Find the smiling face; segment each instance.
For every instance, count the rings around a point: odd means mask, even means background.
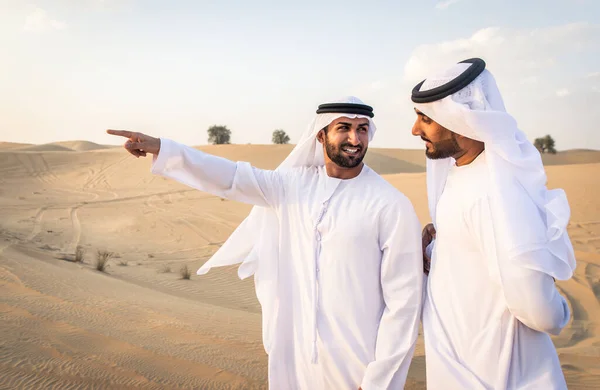
[[[417,109],[415,109],[417,117],[412,129],[412,135],[419,136],[426,142],[426,156],[431,159],[441,159],[460,156],[463,152],[458,140],[457,134],[442,126]]]
[[[340,117],[333,121],[324,129],[319,132],[318,139],[324,146],[326,163],[332,162],[340,168],[355,168],[360,166],[367,151],[369,139],[369,120],[366,118],[354,118]]]

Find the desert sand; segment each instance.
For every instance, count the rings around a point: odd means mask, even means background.
[[[134,158],[119,147],[108,147],[81,140],[41,145],[0,143],[0,389],[65,389],[88,388],[119,389],[133,388],[154,389],[194,388],[199,389],[266,389],[267,361],[261,342],[261,317],[252,279],[239,281],[235,267],[216,269],[201,277],[194,272],[210,257],[247,214],[251,207],[206,194],[150,173],[150,158]],[[567,298],[574,314],[567,328],[554,339],[570,389],[600,388],[600,185],[600,151],[572,150],[545,157],[550,188],[564,187],[571,204],[572,216],[569,228],[579,262],[574,279],[557,284]],[[366,162],[410,198],[423,224],[428,222],[423,154],[422,150],[370,149]],[[219,145],[199,148],[234,160],[246,160],[261,168],[274,168],[291,151],[292,145]],[[425,365],[423,342],[420,336],[406,388],[424,389]],[[103,273],[94,268],[98,250],[114,253]],[[190,280],[181,279],[180,269],[186,265],[193,272]],[[83,262],[74,262],[77,247],[84,248]]]

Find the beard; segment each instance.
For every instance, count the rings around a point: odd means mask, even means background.
[[[426,149],[426,157],[433,160],[438,159],[443,159],[447,158],[452,157],[462,152],[462,150],[456,141],[455,134],[451,134],[451,138],[434,143],[429,141],[432,145],[431,149]]]
[[[343,168],[353,168],[358,166],[363,160],[367,149],[360,146],[358,147],[359,149],[356,155],[348,155],[343,152],[341,148],[348,147],[353,147],[353,145],[346,143],[341,144],[337,146],[329,142],[327,136],[325,136],[325,147],[327,155],[331,161],[332,161],[337,165]]]

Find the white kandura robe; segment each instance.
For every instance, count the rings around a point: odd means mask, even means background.
[[[497,262],[494,234],[494,224],[490,209],[489,172],[483,152],[472,164],[458,167],[452,166],[437,207],[437,233],[433,249],[431,270],[427,281],[423,317],[426,353],[427,387],[434,390],[467,389],[567,389],[555,348],[549,334],[557,334],[568,322],[570,313],[567,303],[557,290],[552,277],[544,273],[523,267],[517,263]],[[538,221],[522,220],[522,224],[531,224],[531,231],[539,231],[539,242],[545,242],[545,227]],[[535,207],[529,199],[521,196],[513,204],[517,211]],[[530,256],[551,256],[547,250],[542,249],[525,255]]]
[[[420,225],[410,201],[366,165],[356,178],[344,180],[329,177],[323,166],[286,169],[279,171],[261,170],[242,162],[237,163],[205,153],[167,139],[161,139],[160,154],[154,159],[152,171],[203,191],[233,200],[275,209],[279,222],[279,274],[281,279],[278,291],[279,319],[265,344],[269,357],[269,384],[271,389],[349,389],[378,390],[403,388],[417,339],[422,300],[423,282]]]

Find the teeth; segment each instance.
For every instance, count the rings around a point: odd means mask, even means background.
[[[352,153],[356,153],[358,149],[354,149],[347,148],[343,149],[347,152]]]

